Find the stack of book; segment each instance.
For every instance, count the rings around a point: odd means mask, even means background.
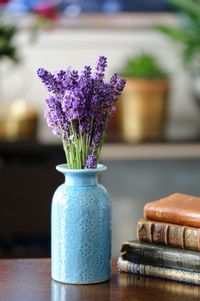
[[[176,193],[159,200],[147,203],[144,208],[144,218],[139,220],[137,226],[137,234],[138,240],[132,241],[128,241],[122,244],[121,255],[118,260],[118,266],[120,271],[149,276],[196,284],[200,284],[200,198],[178,193]]]

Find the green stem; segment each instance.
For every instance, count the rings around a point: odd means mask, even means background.
[[[79,139],[80,140],[77,136],[76,130],[74,128],[72,121],[71,122],[71,130],[74,137],[74,143],[73,156],[75,152],[74,163],[74,168],[78,168],[79,169],[83,168],[83,166],[81,158],[81,152],[80,143]]]
[[[82,165],[84,168],[85,159],[86,161],[85,155],[86,151],[85,136],[84,134],[84,137],[81,131],[80,132],[80,140],[79,144],[80,150],[79,148],[81,155],[80,154],[82,161]],[[79,120],[79,127],[80,125],[80,118]]]
[[[66,159],[68,167],[69,168],[71,168],[70,160],[69,155],[68,147],[66,141],[64,140],[62,140],[63,144],[63,146],[65,154]]]

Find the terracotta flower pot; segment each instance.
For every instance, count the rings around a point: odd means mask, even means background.
[[[122,140],[123,139],[122,128],[122,100],[120,99],[116,102],[115,106],[116,108],[116,112],[114,113],[112,118],[110,122],[106,131],[106,141],[114,142],[118,142]]]
[[[167,110],[167,99],[169,88],[169,82],[166,80],[156,80],[134,79],[128,78],[125,89],[122,96],[123,97],[122,104],[122,119],[123,137],[125,141],[130,142],[137,142],[146,141],[159,140],[163,139],[165,129]]]

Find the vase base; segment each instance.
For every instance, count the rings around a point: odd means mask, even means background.
[[[101,283],[106,282],[110,280],[110,278],[107,278],[100,280],[85,282],[68,281],[62,281],[54,279],[56,278],[51,277],[54,282],[62,284],[77,285],[89,285]]]

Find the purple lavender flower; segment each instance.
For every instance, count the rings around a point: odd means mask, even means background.
[[[111,76],[110,80],[110,84],[113,89],[114,89],[117,84],[118,77],[117,73],[115,73]]]
[[[100,80],[103,80],[106,67],[107,67],[107,58],[103,56],[100,56],[96,64],[96,69],[95,76],[98,80],[102,81]]]
[[[121,95],[122,92],[125,86],[126,82],[126,80],[122,78],[117,81],[116,90],[116,95]]]
[[[61,70],[53,74],[42,68],[38,69],[37,74],[48,91],[49,95],[46,99],[47,109],[45,113],[45,117],[47,121],[48,126],[52,128],[52,133],[61,137],[64,147],[69,168],[95,168],[99,160],[99,155],[102,145],[106,128],[113,114],[116,109],[114,103],[118,100],[118,96],[122,93],[125,83],[125,79],[120,79],[116,73],[112,75],[108,83],[104,81],[105,71],[107,64],[107,60],[105,56],[100,56],[97,62],[94,74],[90,66],[85,66],[82,72],[78,72],[70,67],[66,70]]]
[[[92,155],[88,155],[88,157],[85,163],[85,168],[89,169],[93,168],[93,169],[97,167],[97,162],[96,157],[93,153]]]
[[[87,80],[91,78],[92,70],[90,66],[85,66],[81,74],[81,79],[86,80]]]
[[[57,93],[59,92],[59,87],[58,89],[57,83],[54,76],[49,72],[46,70],[42,68],[39,68],[37,72],[38,76],[39,76],[43,83],[46,87],[49,93],[50,92]]]

